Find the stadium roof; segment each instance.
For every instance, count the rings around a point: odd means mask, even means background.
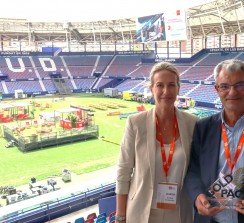
[[[142,12],[141,10],[148,7],[151,11],[155,10],[155,14],[164,12],[164,4],[170,5],[168,3],[160,4],[167,1],[160,0],[144,1],[130,1],[132,4],[128,4],[129,0],[116,1],[116,5],[110,1],[111,5],[105,4],[108,0],[102,0],[103,4],[99,11],[103,14],[108,15],[105,9],[109,9],[111,13],[114,10],[118,14],[113,19],[90,21],[68,21],[67,14],[71,15],[80,10],[80,15],[83,11],[87,15],[89,15],[92,20],[96,18],[98,7],[95,0],[86,1],[94,4],[94,9],[87,5],[87,2],[83,8],[77,3],[84,1],[74,0],[65,1],[67,6],[67,2],[74,8],[70,9],[67,7],[65,13],[60,6],[60,9],[49,7],[48,0],[42,0],[38,6],[31,1],[23,0],[21,2],[28,2],[36,7],[34,11],[36,14],[40,11],[44,18],[51,18],[48,16],[51,10],[54,17],[58,16],[59,9],[61,11],[65,22],[55,21],[57,22],[34,21],[27,19],[27,13],[24,19],[17,19],[18,12],[10,19],[0,19],[0,36],[2,40],[7,42],[11,40],[19,41],[40,42],[64,42],[68,41],[77,43],[83,45],[91,43],[108,43],[112,44],[117,43],[134,43],[135,39],[136,29],[137,12]],[[211,1],[205,4],[195,6],[187,9],[187,24],[190,38],[214,35],[228,35],[242,33],[244,32],[244,13],[243,0],[218,0]],[[135,14],[131,17],[116,19],[122,11],[131,11],[132,8]],[[22,14],[26,9],[30,9],[30,5],[23,4],[21,10]],[[1,5],[1,17],[6,12]],[[178,1],[174,0],[180,7],[180,2],[186,3],[189,1]],[[191,3],[195,4],[202,2],[202,0],[195,0]],[[12,9],[16,8],[20,10],[20,7],[14,7],[12,4]],[[150,14],[143,14],[144,16],[153,14],[148,12]],[[137,3],[137,8],[135,8],[135,2]],[[59,2],[64,2],[64,0],[59,0]],[[150,7],[147,5],[150,1]],[[74,5],[75,1],[78,5]]]
[[[1,6],[1,18],[6,18],[25,19],[32,22],[45,22],[49,21],[56,22],[74,22],[106,20],[123,19],[160,13],[170,9],[186,9],[190,7],[200,5],[207,2],[214,1],[212,0],[193,0],[189,1],[175,0],[171,0],[171,4],[168,4],[168,0],[128,0],[53,0],[42,0],[33,2],[32,0],[10,0],[2,2]]]
[[[227,35],[231,34],[244,33],[244,11],[243,0],[219,0],[191,8],[188,11],[188,24],[191,31],[192,37],[196,36],[223,35]]]

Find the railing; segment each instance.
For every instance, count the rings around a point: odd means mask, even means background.
[[[92,126],[88,126],[81,130],[80,129],[62,130],[58,131],[60,132],[45,133],[35,134],[27,136],[23,136],[14,134],[13,130],[12,130],[6,126],[3,126],[4,136],[7,140],[14,140],[18,147],[24,152],[32,150],[46,147],[55,145],[59,145],[64,143],[68,143],[85,140],[92,138],[98,138],[99,134],[99,128],[96,124]]]
[[[115,190],[115,183],[110,183],[105,185],[100,185],[94,189],[90,190],[88,189],[81,191],[82,186],[79,187],[79,189],[75,188],[72,188],[68,190],[61,190],[46,194],[10,205],[0,208],[0,223],[5,223],[9,222],[14,223],[16,222],[21,223],[39,223],[48,221],[56,218],[90,206],[98,203],[98,200],[103,197],[107,193],[111,195]]]

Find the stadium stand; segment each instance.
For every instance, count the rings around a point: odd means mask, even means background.
[[[237,52],[220,52],[218,53],[214,53],[208,54],[206,58],[198,63],[198,66],[214,66],[220,62],[224,60],[236,58],[237,57],[239,53]]]
[[[188,94],[187,93],[193,89],[197,86],[197,84],[187,83],[181,83],[180,88],[180,95],[184,96]]]
[[[52,80],[44,80],[42,81],[45,86],[47,92],[52,93],[50,92],[56,93],[57,91],[57,90]]]
[[[138,66],[141,62],[141,56],[139,55],[117,55],[115,57],[105,73],[106,76],[117,77],[122,77],[128,75],[137,69],[137,64]]]
[[[218,97],[218,96],[215,90],[213,85],[201,85],[189,94],[187,95],[193,98],[197,101],[203,102],[214,103],[214,102]],[[207,91],[207,95],[206,93]]]
[[[135,70],[126,76],[134,78],[142,77],[147,78],[149,74],[152,67],[152,64],[142,64],[138,66]]]
[[[11,79],[20,79],[37,78],[30,61],[29,57],[20,57],[12,56],[10,57],[0,57],[0,69],[2,73],[4,73],[8,74],[10,80]]]
[[[89,79],[74,79],[74,81],[77,87],[77,89],[84,91],[90,90],[92,86],[93,82],[94,84],[95,78],[91,78]]]
[[[111,217],[115,211],[116,205],[116,198],[115,196],[111,196],[109,197],[103,198],[98,200],[99,212],[100,213],[105,213],[106,216],[109,216],[110,219]]]
[[[16,81],[12,82],[5,82],[6,84],[7,90],[8,88],[8,93],[13,94],[14,94],[14,91],[18,89],[22,89],[25,93],[27,93],[42,92],[43,91],[41,87],[39,82],[37,81]]]
[[[111,83],[114,79],[105,78],[101,78],[101,79],[96,87],[98,89],[102,88],[100,87],[106,88],[106,86],[112,87],[115,86]]]
[[[126,91],[131,90],[135,87],[145,81],[141,80],[136,80],[128,79],[124,81],[124,82],[120,84],[116,87],[119,91],[123,92],[121,91]]]
[[[16,89],[21,89],[27,94],[37,94],[54,93],[69,94],[72,92],[101,91],[105,88],[110,87],[117,88],[120,92],[125,91],[132,90],[140,93],[144,92],[146,80],[148,80],[150,70],[154,63],[147,63],[141,54],[125,55],[103,55],[99,54],[78,56],[71,53],[58,56],[41,56],[36,55],[27,57],[27,56],[0,57],[1,73],[6,74],[7,79],[1,81],[0,90],[7,96],[13,96]],[[202,84],[200,89],[206,88],[204,82],[208,82],[207,84],[214,84],[213,73],[214,65],[224,59],[233,58],[244,59],[244,53],[241,51],[230,51],[226,53],[208,50],[204,50],[191,58],[174,62],[180,73],[181,81],[182,81],[180,94],[191,96],[196,101],[202,100],[198,93],[197,84]],[[205,92],[206,96],[204,100],[199,102],[207,102],[206,106],[213,106],[217,96],[212,91]]]
[[[64,65],[61,57],[44,57],[46,56],[41,57],[37,56],[34,56],[30,58],[32,58],[33,62],[34,69],[35,69],[37,74],[42,78],[49,77],[50,73],[55,72],[56,72],[60,73],[62,77],[67,77],[68,75]]]
[[[88,77],[92,75],[96,61],[98,57],[97,55],[93,56],[65,56],[63,57],[70,72],[74,77]]]
[[[106,68],[112,60],[113,58],[113,56],[109,55],[102,55],[97,57],[99,57],[99,58],[98,62],[96,66],[96,72],[103,73]]]
[[[69,214],[71,213],[93,205],[98,203],[98,201],[103,193],[108,192],[113,192],[114,196],[115,184],[113,183],[98,187],[94,189],[83,192],[78,192],[76,189],[74,194],[72,190],[60,191],[56,191],[51,194],[53,195],[47,194],[42,195],[38,200],[37,198],[26,200],[22,202],[23,206],[22,207],[17,203],[10,206],[6,206],[5,210],[0,209],[0,221],[17,222],[28,222],[37,223],[49,221],[58,217]],[[97,218],[97,213],[90,213],[85,219],[93,219]],[[13,212],[13,210],[21,210],[22,211],[17,211]],[[110,209],[114,209],[114,207],[110,207]],[[111,202],[110,205],[114,205]]]
[[[235,58],[243,61],[244,61],[244,52],[242,54],[241,52],[238,56],[238,57]]]
[[[212,75],[214,67],[212,66],[204,67],[196,66],[198,67],[194,66],[196,67],[191,67],[180,76],[182,81],[183,79],[190,80],[205,80],[207,79]]]
[[[5,81],[1,81],[0,88],[0,92],[3,92],[1,93],[5,92],[3,87],[4,85],[6,89],[6,86]]]

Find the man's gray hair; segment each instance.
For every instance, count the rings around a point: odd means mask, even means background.
[[[224,69],[232,73],[235,72],[241,71],[244,72],[244,62],[240,60],[234,59],[229,59],[231,60],[226,60],[219,63],[214,69],[214,78],[216,82],[218,77],[222,69]]]

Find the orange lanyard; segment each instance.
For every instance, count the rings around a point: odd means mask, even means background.
[[[172,142],[170,144],[170,149],[168,159],[167,161],[166,156],[163,140],[163,137],[161,131],[160,124],[158,120],[158,118],[156,115],[156,139],[160,142],[161,150],[161,155],[163,164],[163,168],[166,176],[167,178],[168,174],[172,162],[175,146],[176,137],[178,126],[176,116],[174,113],[174,123],[173,138]]]
[[[227,162],[228,166],[232,174],[232,171],[238,159],[241,152],[244,141],[244,131],[243,131],[238,144],[234,155],[233,162],[231,160],[231,155],[228,143],[228,138],[226,128],[223,123],[222,126],[222,138],[224,145],[224,149]]]

